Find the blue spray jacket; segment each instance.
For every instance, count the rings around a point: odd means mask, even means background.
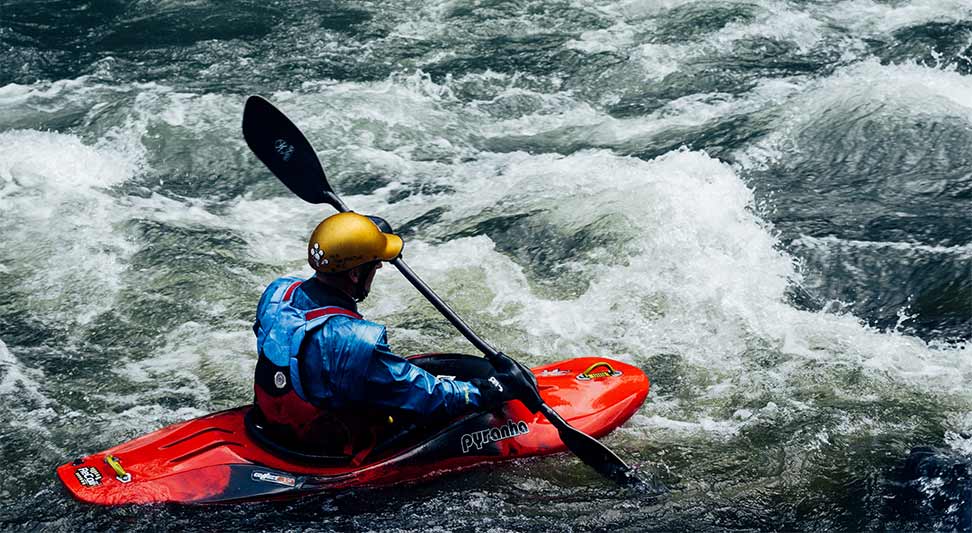
[[[479,390],[467,381],[441,380],[397,355],[388,348],[385,327],[360,318],[355,311],[347,308],[354,307],[353,301],[339,307],[322,307],[321,297],[312,298],[296,278],[285,277],[276,280],[266,288],[258,306],[255,326],[258,353],[269,360],[274,367],[288,369],[286,380],[300,399],[319,408],[341,410],[363,405],[404,410],[419,415],[456,415],[478,408],[482,399]],[[306,282],[308,289],[324,287],[313,279]],[[278,387],[284,375],[277,379]]]

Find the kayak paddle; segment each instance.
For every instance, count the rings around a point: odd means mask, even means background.
[[[267,100],[259,96],[249,96],[245,105],[242,124],[243,134],[248,146],[273,174],[295,194],[307,202],[316,204],[327,203],[340,212],[350,211],[330,186],[316,152],[298,127]],[[542,400],[534,383],[528,398],[520,398],[527,405],[539,406],[539,411],[556,427],[563,442],[575,455],[602,475],[622,485],[641,483],[624,461],[603,444],[572,426]],[[411,270],[400,256],[391,262],[413,286],[479,350],[495,367],[504,362],[523,367],[479,337],[434,291]]]

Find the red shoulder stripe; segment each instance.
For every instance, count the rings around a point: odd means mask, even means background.
[[[285,301],[289,301],[291,297],[293,292],[302,282],[303,281],[298,281],[296,282],[295,282],[289,287],[285,293],[283,300]]]
[[[339,307],[334,306],[330,307],[319,308],[309,311],[305,314],[305,319],[309,321],[325,315],[332,315],[337,314],[347,316],[358,319],[362,319],[361,315],[349,310]]]

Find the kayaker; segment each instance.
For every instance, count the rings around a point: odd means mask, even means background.
[[[280,444],[307,451],[334,454],[356,454],[370,440],[373,446],[375,429],[394,422],[396,417],[414,420],[446,419],[474,410],[486,410],[514,397],[522,385],[522,375],[511,369],[468,381],[439,379],[394,353],[388,345],[384,326],[362,319],[356,305],[368,296],[377,268],[399,256],[405,243],[382,218],[349,213],[336,214],[323,220],[312,233],[308,245],[308,261],[317,274],[307,280],[282,276],[269,285],[259,301],[254,329],[257,337],[258,361],[255,374],[255,401],[267,429]]]

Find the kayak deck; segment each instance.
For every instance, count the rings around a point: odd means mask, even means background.
[[[79,500],[102,505],[160,502],[209,503],[287,497],[318,491],[363,486],[385,485],[424,477],[434,472],[470,467],[480,463],[561,452],[565,449],[556,429],[544,417],[529,412],[519,401],[511,401],[493,412],[471,414],[445,425],[417,443],[413,440],[400,450],[342,464],[323,465],[285,459],[258,445],[248,431],[244,417],[252,406],[243,406],[169,426],[123,444],[60,466],[56,471],[64,486]],[[649,391],[648,378],[635,366],[603,358],[577,358],[533,368],[544,401],[572,425],[596,438],[605,435],[629,419],[643,403]],[[458,357],[484,360],[456,354],[429,354],[411,360],[432,371]]]

